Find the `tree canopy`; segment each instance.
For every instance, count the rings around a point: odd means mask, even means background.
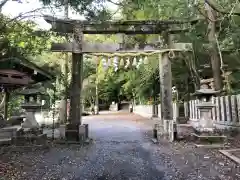
[[[175,42],[193,43],[193,53],[187,53],[172,60],[173,84],[179,92],[179,96],[181,100],[187,100],[192,92],[199,88],[199,82],[202,77],[200,71],[201,65],[206,64],[214,65],[211,60],[211,55],[213,51],[208,37],[209,31],[209,22],[208,12],[206,8],[206,3],[211,7],[216,19],[215,24],[215,36],[214,40],[216,47],[218,59],[220,66],[218,69],[221,73],[221,75],[225,75],[229,72],[227,77],[223,78],[225,93],[238,93],[240,87],[238,81],[240,75],[238,69],[239,64],[240,34],[239,29],[240,21],[239,17],[240,7],[238,1],[232,0],[218,0],[198,1],[188,0],[184,1],[180,0],[123,0],[119,1],[109,0],[56,0],[52,1],[48,0],[40,0],[44,6],[52,5],[55,8],[62,8],[66,3],[78,13],[84,15],[86,19],[93,21],[103,21],[107,19],[114,19],[116,12],[109,8],[112,4],[119,10],[121,20],[128,20],[159,19],[186,19],[197,18],[201,19],[198,24],[193,24],[188,31],[175,35],[174,40]],[[118,101],[125,100],[146,103],[154,99],[158,102],[160,93],[159,70],[159,62],[158,55],[148,56],[148,64],[144,64],[137,68],[133,67],[125,68],[121,67],[116,71],[112,66],[106,70],[101,62],[98,64],[95,57],[84,59],[84,73],[83,73],[84,85],[83,91],[84,99],[89,104],[94,103],[96,94],[96,83],[98,87],[99,98],[101,102],[105,102],[109,104],[113,101]],[[1,24],[0,38],[1,58],[7,56],[20,54],[27,57],[37,64],[54,72],[57,78],[56,86],[58,100],[64,93],[65,85],[69,90],[71,75],[71,55],[68,56],[67,64],[69,72],[65,75],[63,66],[66,61],[64,53],[50,53],[49,48],[52,41],[62,42],[64,38],[52,33],[48,32],[42,36],[36,34],[37,25],[33,22],[28,20],[22,20],[11,18],[1,14],[0,18]],[[148,43],[155,44],[161,39],[161,35],[133,35],[124,37],[125,48],[133,47],[137,44],[141,47]],[[117,43],[121,42],[120,36],[112,35],[85,35],[85,40],[91,42],[113,42]],[[64,77],[67,76],[68,83],[64,84]],[[213,70],[210,74],[210,77],[214,74]],[[4,0],[0,4],[4,5]],[[227,69],[223,67],[227,64]]]

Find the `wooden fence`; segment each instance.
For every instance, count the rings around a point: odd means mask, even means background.
[[[240,95],[232,95],[230,96],[213,97],[211,100],[215,106],[212,110],[212,118],[214,123],[216,127],[221,129],[225,128],[229,128],[240,127]],[[197,126],[200,116],[199,110],[197,109],[197,105],[199,102],[199,100],[192,100],[184,103],[185,115],[189,117],[190,122],[193,126]]]

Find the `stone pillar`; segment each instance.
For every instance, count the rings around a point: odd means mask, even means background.
[[[80,140],[79,129],[81,124],[82,110],[81,94],[82,86],[82,82],[83,64],[82,41],[83,43],[83,33],[80,25],[77,25],[74,29],[73,54],[72,52],[72,77],[71,81],[70,98],[70,112],[69,123],[66,127],[66,139],[72,141],[78,141]]]
[[[184,102],[184,113],[185,117],[189,118],[189,102]]]
[[[155,102],[156,103],[154,100],[152,107],[152,117],[157,117],[156,106]]]
[[[72,56],[72,78],[71,83],[70,100],[70,123],[75,124],[81,124],[81,113],[82,109],[81,98],[82,80],[81,74],[82,76],[83,60],[83,54],[79,54],[73,53]]]
[[[232,116],[232,121],[233,125],[237,125],[237,108],[236,95],[232,95],[231,98],[231,102]]]
[[[240,95],[236,95],[237,97],[236,96],[237,100],[237,114],[238,116],[237,121],[238,125],[240,121]]]
[[[67,103],[65,98],[61,100],[60,103],[59,108],[60,106],[59,110],[59,114],[60,122],[62,124],[66,122],[67,112],[67,106],[66,105]]]
[[[220,104],[220,101],[219,103],[220,99],[219,97],[214,98],[217,100],[215,100],[216,104],[216,122],[214,123],[219,123],[219,122],[221,119]]]
[[[226,117],[225,122],[226,120],[226,125],[230,125],[232,120],[231,107],[231,105],[230,96],[225,96],[225,103]]]
[[[163,52],[162,57],[159,58],[160,62],[159,61],[160,71],[160,81],[161,99],[162,119],[164,126],[164,132],[172,142],[173,138],[173,132],[170,132],[168,131],[173,129],[171,126],[173,125],[172,120],[173,122],[173,116],[172,97],[172,80],[171,63],[169,59],[168,53],[164,53]]]
[[[221,111],[220,109],[221,115],[221,123],[224,123],[226,120],[226,112],[225,103],[224,99],[225,101],[224,96],[222,96],[220,97],[220,101]]]

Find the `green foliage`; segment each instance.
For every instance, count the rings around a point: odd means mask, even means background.
[[[2,42],[7,42],[2,44],[3,46],[0,50],[4,53],[9,52],[9,48],[16,48],[19,54],[20,53],[21,54],[34,56],[48,49],[50,45],[49,37],[47,34],[43,37],[39,37],[34,34],[34,32],[36,29],[36,25],[31,21],[20,21],[12,19],[9,18],[1,14],[0,15],[0,25],[1,23],[0,40]]]
[[[49,59],[41,55],[42,52],[47,50],[50,46],[49,34],[47,33],[43,36],[38,37],[34,32],[36,30],[36,26],[34,22],[30,21],[20,21],[16,19],[12,19],[4,15],[0,14],[0,42],[0,58],[16,57],[21,59],[23,57],[30,60],[34,63],[47,70],[53,73],[52,69],[57,69],[55,65],[51,70],[50,66]],[[9,114],[13,115],[15,113],[19,112],[21,108],[20,105],[22,98],[21,96],[17,96],[12,94],[10,99],[9,106]]]
[[[84,15],[87,20],[91,20],[98,21],[111,19],[112,15],[108,8],[106,8],[106,2],[108,2],[108,0],[68,0],[69,6],[71,7],[77,12],[82,15]],[[62,0],[56,0],[52,1],[48,0],[40,0],[41,3],[42,1],[44,5],[55,5],[56,8],[62,8],[65,4],[66,1]]]
[[[18,115],[22,112],[21,103],[23,102],[24,98],[23,96],[19,96],[14,94],[11,94],[9,101],[9,105],[7,106],[9,106],[8,117],[16,115]]]

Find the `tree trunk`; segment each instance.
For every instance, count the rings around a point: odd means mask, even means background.
[[[208,37],[209,43],[211,47],[210,52],[212,69],[213,73],[214,82],[214,86],[215,90],[222,90],[223,88],[223,80],[221,76],[221,63],[220,58],[218,53],[218,49],[216,39],[216,13],[207,3],[205,4],[208,18]]]
[[[10,93],[7,91],[5,93],[4,107],[4,119],[7,120],[8,118],[8,106]]]

